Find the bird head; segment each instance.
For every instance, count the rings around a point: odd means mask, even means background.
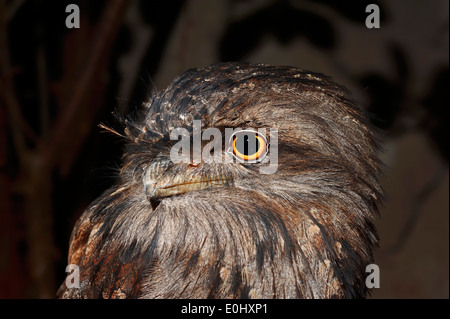
[[[165,90],[155,94],[145,103],[139,120],[126,120],[125,135],[128,142],[117,184],[90,206],[74,231],[70,254],[72,263],[85,264],[86,282],[95,286],[98,273],[115,272],[106,281],[109,297],[119,285],[127,296],[134,295],[145,297],[287,297],[356,297],[365,296],[364,269],[372,260],[372,250],[378,240],[373,224],[382,191],[377,178],[380,173],[375,140],[360,106],[353,102],[348,91],[325,76],[291,67],[241,63],[223,63],[200,69],[189,70],[181,75]],[[133,264],[137,273],[124,281],[115,280]],[[97,275],[92,277],[92,255],[95,255]],[[97,285],[96,291],[104,293],[105,287]]]

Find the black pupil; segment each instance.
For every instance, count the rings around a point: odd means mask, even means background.
[[[248,134],[246,134],[239,136],[236,138],[236,142],[235,144],[236,148],[241,154],[249,156],[255,154],[259,150],[260,144],[259,146],[259,141],[256,137],[256,136]]]

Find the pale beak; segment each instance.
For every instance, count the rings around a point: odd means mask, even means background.
[[[146,175],[146,179],[144,183],[145,187],[145,192],[152,205],[153,206],[157,206],[160,200],[167,197],[179,195],[184,193],[206,189],[222,187],[227,187],[232,182],[232,178],[230,174],[225,175],[209,173],[208,169],[200,166],[203,164],[178,164],[180,165],[170,167],[167,165],[159,164],[152,167],[159,169],[159,172],[149,170]],[[161,170],[163,167],[166,169]]]

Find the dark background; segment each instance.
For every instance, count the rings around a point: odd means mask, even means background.
[[[70,233],[75,222],[87,205],[112,184],[119,165],[123,145],[121,140],[100,130],[99,122],[121,128],[114,114],[134,114],[153,87],[162,90],[179,74],[191,67],[201,67],[221,61],[244,61],[297,66],[304,69],[327,74],[350,89],[356,98],[372,115],[372,123],[382,130],[380,136],[384,150],[380,155],[387,167],[383,183],[389,198],[382,207],[378,228],[381,241],[375,257],[381,273],[381,288],[373,290],[372,298],[449,298],[449,173],[448,166],[449,4],[448,0],[334,1],[275,1],[211,0],[169,1],[78,1],[0,0],[0,294],[0,298],[54,298],[56,289],[64,279]],[[78,3],[81,14],[81,29],[69,29],[65,27],[66,7],[70,3]],[[381,11],[381,28],[366,29],[366,5],[377,2]]]

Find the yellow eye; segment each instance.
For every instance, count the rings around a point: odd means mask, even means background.
[[[234,134],[233,139],[232,146],[233,154],[238,158],[245,161],[251,161],[249,162],[260,160],[266,154],[267,150],[267,143],[264,137],[256,132],[252,131],[241,131]]]

